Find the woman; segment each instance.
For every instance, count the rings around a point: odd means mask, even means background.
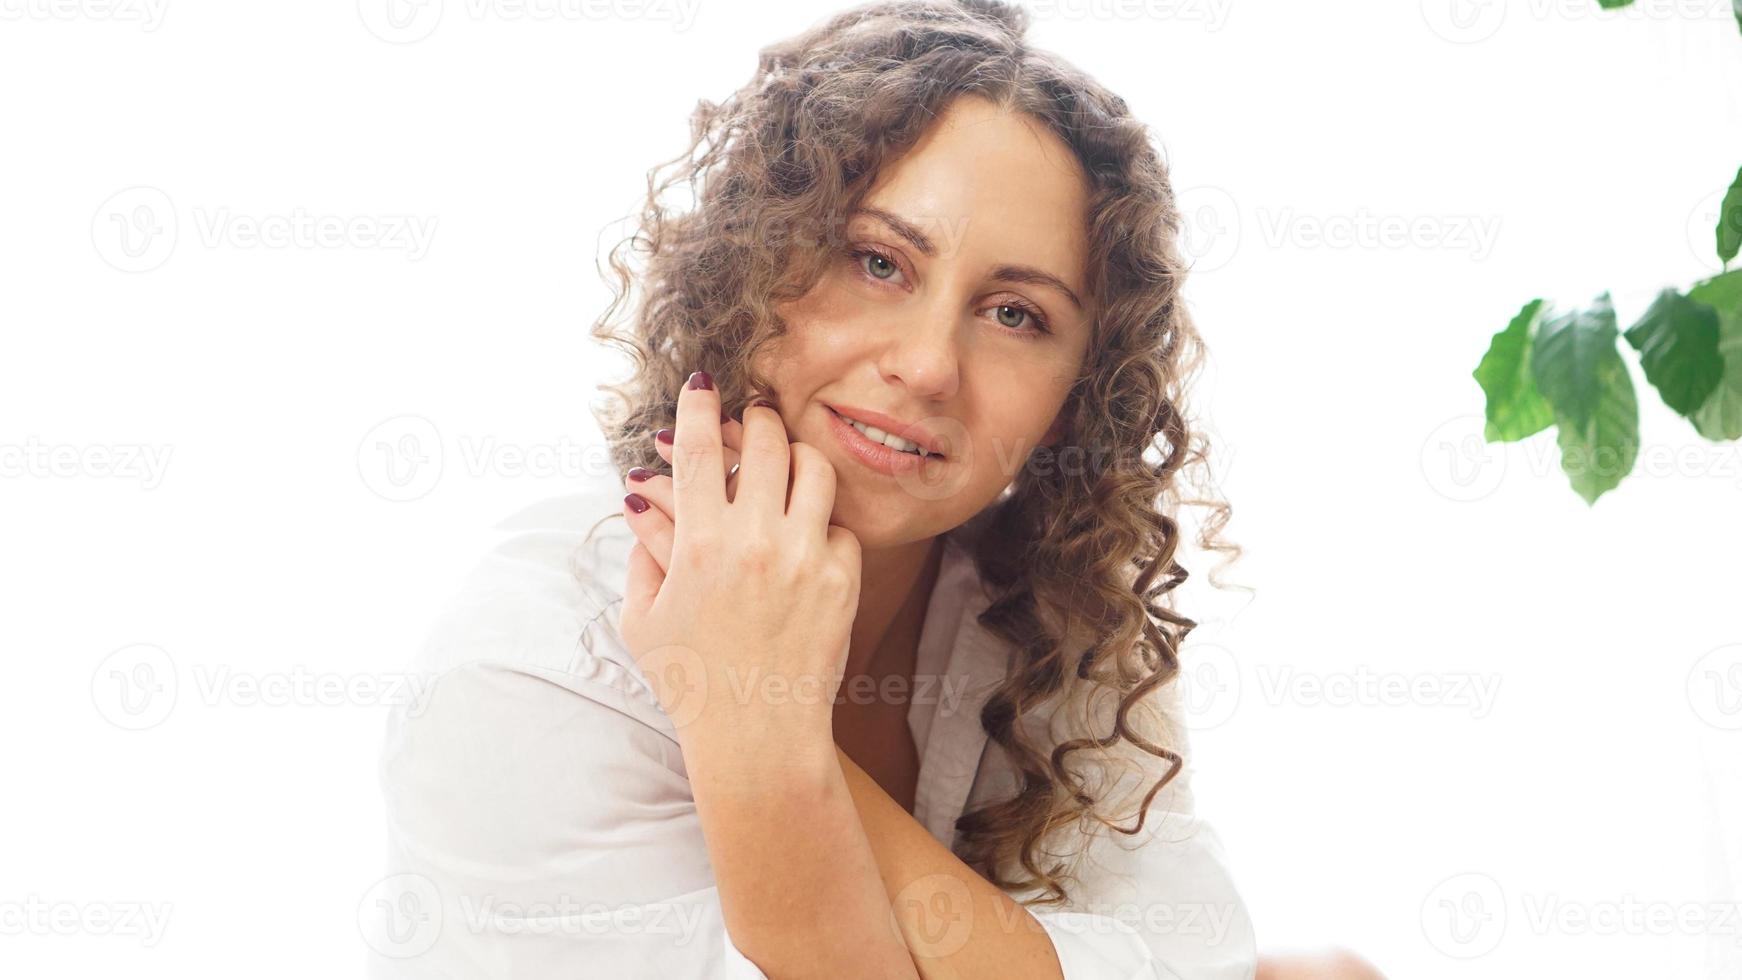
[[[383,768],[398,879],[421,918],[373,945],[400,974],[444,976],[1251,978],[1257,966],[1252,928],[1213,830],[1194,815],[1174,697],[1179,645],[1194,624],[1161,601],[1187,575],[1175,558],[1181,468],[1202,456],[1180,400],[1199,342],[1180,299],[1179,219],[1164,167],[1124,103],[1057,58],[1023,46],[1024,14],[1004,3],[907,1],[858,7],[763,53],[755,79],[723,104],[701,104],[691,151],[650,191],[640,233],[645,294],[625,327],[612,319],[634,282],[629,264],[611,256],[624,290],[595,330],[638,365],[603,421],[629,493],[599,527],[597,495],[546,512],[488,559],[424,652],[431,693],[393,721]],[[700,185],[698,206],[672,214],[659,199],[679,179]],[[1215,538],[1228,508],[1213,504],[1201,544],[1234,554]]]

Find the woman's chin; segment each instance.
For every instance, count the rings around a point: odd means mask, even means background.
[[[838,497],[829,522],[853,533],[858,540],[863,551],[894,547],[930,536],[914,526],[914,515],[910,513],[892,513],[888,507],[864,506],[858,501],[844,497]]]

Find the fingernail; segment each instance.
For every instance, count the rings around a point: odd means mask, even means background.
[[[655,475],[653,471],[643,467],[636,466],[630,469],[626,475],[629,480],[635,482],[642,482],[650,478]]]
[[[664,444],[669,445],[673,445],[673,429],[665,428],[656,431],[655,436],[656,440]]]
[[[636,513],[641,513],[646,511],[650,505],[645,499],[634,493],[626,494],[624,499],[626,504]]]
[[[710,376],[706,371],[696,371],[689,376],[687,387],[691,389],[706,390],[712,390],[714,386]]]

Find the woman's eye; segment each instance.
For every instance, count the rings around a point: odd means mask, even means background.
[[[997,308],[997,318],[1002,325],[1014,328],[1020,328],[1028,316],[1026,311],[1018,307],[1010,305],[1002,305]]]
[[[992,307],[997,322],[1011,333],[1028,338],[1043,336],[1052,332],[1046,318],[1036,309],[1025,303],[1011,302]],[[863,275],[884,282],[889,281],[901,272],[900,266],[893,258],[874,248],[860,247],[850,250],[849,254]]]
[[[1025,304],[1019,303],[1005,303],[992,308],[995,310],[995,318],[1000,325],[1010,328],[1012,332],[1028,338],[1038,337],[1051,333],[1049,324],[1039,311]]]
[[[876,278],[885,280],[895,275],[899,270],[897,266],[885,256],[873,251],[860,252],[861,260],[867,260],[866,271]]]

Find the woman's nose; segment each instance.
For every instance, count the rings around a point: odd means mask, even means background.
[[[882,357],[881,370],[887,379],[900,381],[914,396],[926,398],[947,398],[953,395],[959,383],[959,357],[960,324],[954,316],[936,309],[898,325]]]

